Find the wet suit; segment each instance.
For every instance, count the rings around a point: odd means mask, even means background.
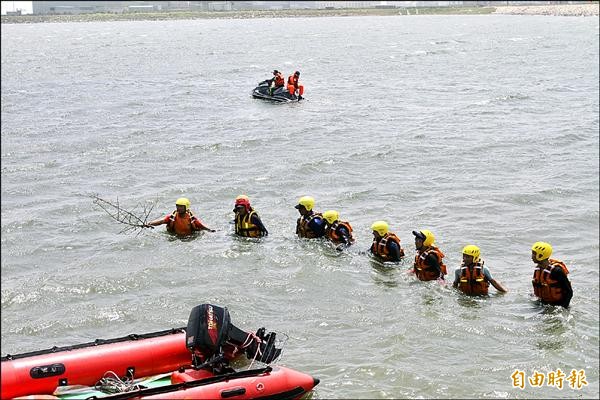
[[[396,243],[392,241],[388,241],[387,246],[391,260],[392,261],[396,262],[401,260],[401,257],[400,246]]]
[[[313,218],[308,224],[308,226],[311,230],[317,234],[317,237],[321,237],[325,235],[326,222],[321,218],[317,216],[317,217]]]

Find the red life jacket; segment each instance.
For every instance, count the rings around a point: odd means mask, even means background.
[[[447,270],[445,265],[443,264],[442,260],[445,256],[436,246],[431,246],[423,251],[417,250],[417,254],[415,256],[414,269],[417,276],[419,280],[424,281],[435,280],[447,274]],[[437,259],[440,266],[440,273],[434,270],[432,270],[430,266],[425,263],[425,260],[429,254],[434,254]]]
[[[336,221],[330,226],[326,230],[326,235],[333,243],[337,244],[344,243],[342,236],[338,235],[337,230],[338,226],[344,226],[349,233],[349,243],[353,243],[354,239],[352,234],[353,230],[351,226],[348,222],[340,221]]]
[[[564,295],[557,281],[551,278],[551,274],[554,268],[561,268],[566,276],[569,272],[565,264],[561,261],[553,259],[549,259],[549,264],[547,268],[540,268],[538,264],[534,270],[532,282],[534,289],[534,294],[544,302],[551,303],[556,303],[562,301]]]
[[[274,82],[275,87],[283,87],[285,83],[284,77],[280,74],[282,73],[279,73],[275,75]]]
[[[468,295],[487,295],[488,293],[489,283],[485,277],[483,272],[484,262],[482,261],[469,266],[461,265],[461,272],[460,281],[458,287],[462,292]]]
[[[298,84],[299,80],[297,76],[293,75],[292,75],[288,77],[287,85],[290,86],[294,86],[295,89],[298,89]]]
[[[404,257],[404,251],[401,246],[399,238],[395,234],[388,232],[382,237],[378,240],[374,238],[372,244],[371,249],[371,253],[379,257],[384,261],[391,261],[391,258],[389,254],[389,250],[387,246],[388,241],[390,240],[394,242],[398,245],[400,257]]]
[[[322,214],[318,213],[314,213],[308,216],[301,216],[297,221],[297,227],[296,232],[300,238],[315,238],[319,237],[316,232],[315,232],[309,227],[309,223],[316,217],[322,218]]]

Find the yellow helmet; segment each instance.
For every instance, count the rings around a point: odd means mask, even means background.
[[[419,231],[414,231],[412,232],[415,236],[423,241],[423,245],[424,247],[428,247],[434,244],[435,238],[435,237],[431,231],[427,230],[421,230]]]
[[[548,259],[552,253],[553,250],[551,245],[549,243],[543,242],[537,242],[535,243],[534,243],[531,249],[535,254],[535,257],[537,261],[542,261]]]
[[[389,226],[387,222],[382,220],[380,220],[374,222],[371,227],[371,230],[374,231],[378,232],[379,235],[382,236],[389,232]]]
[[[304,196],[299,199],[298,204],[295,208],[299,208],[299,206],[304,206],[307,211],[311,211],[313,209],[314,205],[315,202],[313,197],[308,196]]]
[[[339,219],[339,214],[337,211],[333,210],[328,210],[323,213],[323,217],[329,224],[333,224],[335,221]]]
[[[473,262],[478,262],[480,257],[480,250],[477,246],[473,245],[468,245],[463,248],[462,253],[462,254],[469,255],[473,257]]]
[[[190,208],[190,204],[191,206],[190,200],[187,198],[185,198],[181,197],[183,198],[178,198],[176,201],[176,206],[182,205],[186,207],[186,211],[188,211]]]

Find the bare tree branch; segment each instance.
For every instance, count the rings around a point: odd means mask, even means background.
[[[111,218],[120,223],[126,225],[119,233],[123,233],[138,230],[137,235],[141,232],[143,228],[153,228],[147,224],[148,218],[154,207],[153,203],[150,207],[146,204],[139,204],[131,210],[124,209],[120,204],[118,198],[115,203],[102,199],[96,194],[89,196],[93,199],[93,203],[97,205],[105,211]],[[136,210],[141,207],[141,210]]]

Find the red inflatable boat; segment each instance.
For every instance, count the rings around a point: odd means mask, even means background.
[[[187,327],[139,335],[134,335],[108,340],[99,339],[90,343],[2,357],[1,368],[1,399],[21,397],[44,399],[57,398],[160,399],[296,399],[311,391],[320,381],[309,375],[280,366],[269,366],[282,353],[275,343],[275,332],[266,333],[263,327],[256,334],[242,331],[230,323],[228,309],[206,304],[193,308]],[[252,360],[259,362],[262,368],[235,370],[228,362],[243,355]]]

